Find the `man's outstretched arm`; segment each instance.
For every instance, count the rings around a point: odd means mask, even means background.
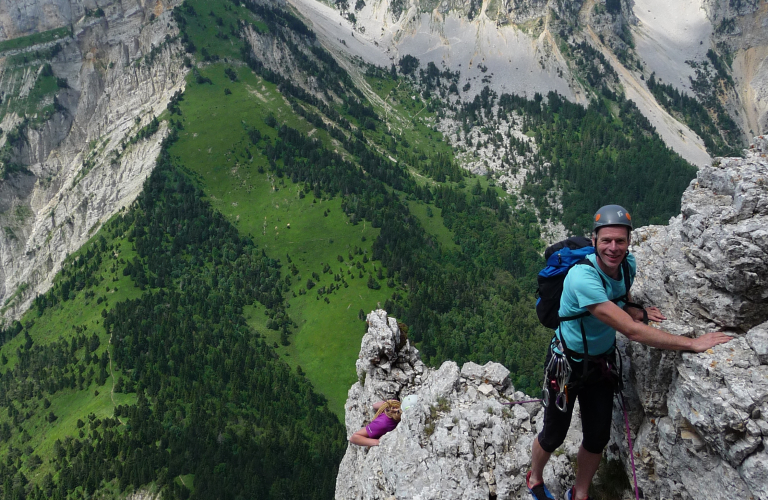
[[[696,338],[691,338],[673,335],[633,320],[631,316],[611,301],[600,303],[586,307],[594,317],[625,335],[631,340],[639,342],[649,346],[662,349],[701,352],[720,344],[730,341],[733,338],[721,332],[711,332]]]

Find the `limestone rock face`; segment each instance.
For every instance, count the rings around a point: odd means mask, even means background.
[[[701,354],[664,352],[633,343],[626,348],[631,360],[631,386],[627,389],[632,403],[632,419],[637,437],[633,444],[641,486],[650,498],[692,498],[737,496],[743,498],[768,498],[768,454],[765,448],[768,431],[768,234],[768,140],[758,137],[744,158],[720,158],[710,167],[702,168],[683,196],[681,215],[671,220],[669,226],[641,228],[633,233],[633,252],[638,262],[638,277],[632,292],[643,303],[659,306],[669,319],[659,326],[678,335],[696,336],[708,331],[723,330],[736,336],[732,341]],[[621,449],[626,450],[626,438],[617,432],[613,434]],[[622,417],[618,413],[614,416],[618,427]]]
[[[383,399],[416,395],[419,402],[404,410],[402,421],[395,430],[382,437],[378,447],[366,448],[350,444],[341,465],[337,479],[336,499],[486,499],[494,495],[498,498],[530,498],[524,482],[529,464],[532,441],[542,424],[543,411],[540,403],[504,405],[510,401],[522,401],[530,399],[511,385],[506,367],[489,361],[484,367],[470,362],[460,367],[450,360],[437,369],[425,367],[418,352],[402,335],[396,321],[381,309],[368,314],[368,331],[363,339],[359,358],[356,364],[359,380],[349,391],[345,418],[348,436],[360,429],[373,418],[372,404]],[[580,425],[577,421],[565,444],[566,453],[553,457],[545,472],[547,483],[553,492],[561,495],[574,479],[569,459],[573,459],[580,443]]]
[[[768,28],[768,12],[765,2],[754,0],[723,2],[715,0],[702,0],[701,5],[714,29],[712,36],[713,47],[719,47],[733,56],[732,74],[735,84],[733,89],[726,98],[725,105],[744,131],[753,134],[765,134],[768,126]]]
[[[100,7],[108,19],[118,13],[129,12],[148,17],[152,14],[158,15],[177,2],[173,0],[0,0],[0,41],[33,34],[77,23],[89,14],[94,14]]]
[[[76,3],[71,0],[28,0],[24,1],[14,0],[0,0],[0,40],[5,40],[57,28],[71,23],[74,16],[81,17],[84,13],[84,9],[88,7],[96,9],[94,0],[83,6],[80,1]]]
[[[135,492],[134,492],[127,496],[125,500],[156,500],[160,498],[160,494],[155,494],[147,490],[140,490]]]
[[[56,41],[7,52],[3,56],[21,54],[33,59],[46,48],[58,43],[60,49],[50,61],[33,61],[28,68],[41,68],[49,62],[55,76],[67,80],[68,87],[55,95],[60,108],[46,121],[23,127],[23,139],[11,147],[12,161],[24,168],[0,181],[0,223],[7,229],[0,234],[0,301],[5,318],[17,318],[25,311],[36,295],[47,290],[65,257],[79,248],[113,214],[133,202],[153,168],[167,130],[164,123],[152,137],[131,144],[130,138],[162,112],[173,94],[183,89],[187,70],[182,63],[183,51],[174,37],[178,32],[171,17],[171,10],[181,0],[116,0],[101,2],[59,0],[42,2],[37,0],[12,1],[0,0],[0,39],[70,25],[73,34]],[[10,95],[22,94],[35,82],[36,70],[21,75],[3,59],[0,63],[0,92]],[[2,130],[11,131],[22,122],[22,117],[10,112],[0,117]],[[103,15],[85,15],[101,7]],[[6,134],[0,138],[0,148],[8,141]]]
[[[666,226],[645,227],[634,231],[632,250],[638,261],[638,275],[632,290],[635,300],[660,307],[668,319],[659,326],[674,335],[696,336],[715,329],[731,332],[735,340],[700,354],[662,351],[634,343],[619,335],[618,346],[624,357],[625,391],[639,485],[646,498],[741,498],[768,499],[768,230],[768,140],[758,137],[744,158],[722,158],[700,171],[683,196],[682,213]],[[532,399],[511,387],[505,367],[491,362],[482,367],[470,362],[461,367],[449,361],[437,369],[426,367],[408,341],[403,340],[398,323],[380,309],[368,315],[369,331],[364,337],[357,366],[359,381],[350,389],[346,409],[346,425],[349,436],[373,418],[372,404],[380,399],[417,395],[418,403],[405,410],[400,425],[371,449],[349,445],[337,478],[336,499],[530,498],[523,481],[530,464],[531,441],[542,426],[543,413],[539,402],[504,406],[505,402]],[[572,465],[581,440],[578,410],[561,453],[555,453],[545,471],[546,483],[558,499],[574,481]],[[631,474],[623,412],[616,404],[612,429],[612,442],[607,448],[608,457],[621,459],[630,478]]]

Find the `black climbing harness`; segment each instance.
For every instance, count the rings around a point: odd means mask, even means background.
[[[603,381],[608,381],[613,388],[615,392],[620,392],[623,387],[622,375],[622,357],[613,345],[609,351],[598,356],[590,356],[588,360],[577,361],[564,353],[564,348],[558,338],[554,337],[550,346],[551,354],[545,370],[541,401],[542,405],[546,408],[552,402],[559,411],[566,413],[571,395],[578,391],[586,382]],[[585,366],[580,373],[574,373],[573,365],[580,363]],[[552,399],[550,390],[556,396]]]

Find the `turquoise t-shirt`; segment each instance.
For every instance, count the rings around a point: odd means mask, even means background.
[[[586,257],[593,263],[594,268],[587,265],[574,265],[570,270],[564,282],[559,311],[560,317],[574,316],[587,311],[587,306],[608,301],[622,296],[626,294],[623,272],[618,280],[614,280],[603,272],[598,266],[595,253]],[[567,348],[577,352],[584,352],[581,330],[579,323],[583,321],[590,355],[597,355],[607,352],[614,344],[616,330],[590,315],[580,319],[560,322],[559,330],[560,338],[564,340]],[[627,257],[630,273],[630,286],[634,280],[636,272],[636,261],[630,253]],[[600,275],[603,277],[607,287],[603,286]],[[618,306],[623,307],[625,302],[618,302]]]

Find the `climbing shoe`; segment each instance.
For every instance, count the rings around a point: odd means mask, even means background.
[[[529,471],[526,476],[526,485],[534,500],[544,500],[549,499],[554,500],[553,496],[544,484],[543,481],[531,487],[530,482],[531,471]]]
[[[566,496],[566,500],[578,500],[575,498],[575,494],[574,489],[573,487],[567,491]],[[592,500],[590,496],[583,500]]]

